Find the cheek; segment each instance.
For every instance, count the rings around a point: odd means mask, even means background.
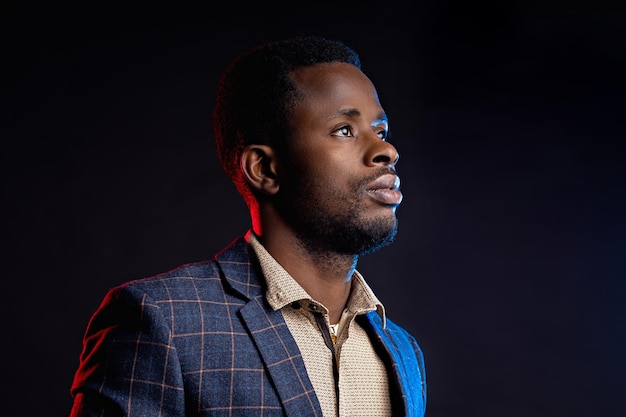
[[[306,163],[311,171],[317,172],[318,174],[342,178],[344,181],[355,176],[355,156],[354,152],[348,152],[340,147],[328,148],[311,150],[308,154]]]
[[[345,147],[332,145],[327,143],[328,146],[319,146],[295,147],[291,149],[285,161],[284,176],[289,183],[296,184],[310,190],[319,188],[323,191],[348,194],[357,188],[360,177],[358,170],[355,152],[348,152]],[[317,138],[320,143],[324,139]]]

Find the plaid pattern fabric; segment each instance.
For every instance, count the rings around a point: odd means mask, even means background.
[[[151,416],[291,416],[295,417],[322,416],[318,400],[307,375],[303,360],[279,310],[274,312],[265,301],[263,283],[251,261],[243,238],[238,238],[213,260],[185,265],[164,274],[127,283],[111,290],[91,319],[84,338],[83,350],[71,390],[75,398],[71,416]],[[421,352],[412,338],[387,320],[387,329],[372,315],[368,315],[370,329],[380,347],[386,349],[406,415],[422,416],[425,405],[425,385]],[[423,387],[423,391],[412,392],[416,386]]]

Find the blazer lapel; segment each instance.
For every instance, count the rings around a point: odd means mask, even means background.
[[[288,328],[280,311],[273,311],[265,301],[264,286],[254,255],[248,253],[244,238],[239,238],[216,256],[217,260],[227,282],[233,289],[250,301],[239,310],[240,317],[253,340],[281,399],[287,415],[294,417],[322,416],[320,405],[308,376],[302,357],[295,341]]]
[[[263,296],[257,296],[240,310],[240,314],[256,344],[285,408],[287,415],[295,417],[314,416],[322,417],[321,408],[308,376],[302,357],[296,343],[288,329],[281,312],[268,309]]]
[[[409,359],[412,355],[406,352],[414,353],[414,347],[408,342],[393,336],[393,333],[383,326],[381,316],[376,312],[371,312],[359,317],[360,322],[369,334],[372,342],[382,358],[387,362],[387,368],[391,371],[390,378],[392,385],[392,401],[394,416],[424,416],[425,404],[423,399],[426,394],[422,391],[421,396],[416,394],[414,389],[407,389],[407,387],[413,387],[417,384],[422,385],[422,376],[418,368],[419,358],[415,360]]]

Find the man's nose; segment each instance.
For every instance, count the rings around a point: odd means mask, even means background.
[[[378,140],[372,144],[366,156],[366,163],[369,165],[388,165],[395,166],[399,159],[399,154],[395,147],[391,143],[381,140],[379,137]]]

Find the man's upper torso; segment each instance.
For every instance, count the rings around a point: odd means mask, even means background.
[[[261,415],[322,416],[322,410],[300,349],[280,309],[275,310],[266,299],[266,286],[251,248],[241,237],[217,255],[215,260],[186,265],[156,277],[131,282],[111,291],[91,321],[85,339],[85,347],[72,391],[85,399],[83,406],[77,400],[76,415],[159,415],[163,416],[198,415]],[[377,311],[357,316],[358,327],[368,336],[389,377],[389,398],[395,415],[423,416],[425,407],[426,389],[422,355],[415,339],[388,319],[385,324]],[[102,414],[86,413],[94,405],[110,411]]]

